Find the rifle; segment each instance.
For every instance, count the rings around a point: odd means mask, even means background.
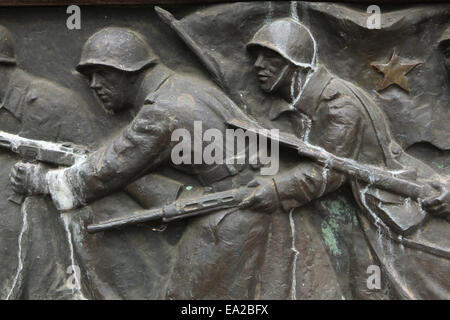
[[[295,136],[285,133],[280,133],[278,137],[271,136],[269,131],[256,124],[237,119],[232,119],[226,123],[232,126],[246,130],[273,140],[296,150],[299,154],[325,166],[329,169],[337,171],[373,186],[410,198],[419,199],[434,195],[435,191],[428,185],[410,181],[401,177],[404,171],[393,172],[384,170],[373,166],[361,164],[351,159],[339,157],[319,147],[308,144]],[[119,218],[87,226],[88,233],[94,233],[111,229],[157,220],[167,222],[202,215],[226,208],[238,207],[240,203],[250,192],[249,188],[245,187],[206,195],[195,198],[179,200],[157,209],[137,211],[132,217]],[[410,233],[423,223],[426,217],[424,211],[416,214],[409,213],[407,218],[391,215],[385,216],[385,221],[396,230],[402,234]]]
[[[341,172],[362,181],[394,193],[415,199],[423,199],[426,197],[435,195],[436,191],[427,185],[419,184],[401,177],[406,175],[406,171],[390,172],[372,166],[362,165],[353,160],[341,158],[327,152],[321,148],[309,145],[292,135],[281,134],[279,138],[279,142],[297,150],[300,154],[320,163],[325,164],[330,168]],[[154,7],[157,13],[163,21],[167,23],[172,28],[188,47],[192,49],[195,54],[201,62],[211,74],[214,80],[232,97],[238,101],[238,104],[244,105],[241,97],[232,93],[224,78],[223,73],[219,65],[211,55],[200,47],[183,27],[181,22],[175,18],[171,13],[159,7]],[[410,231],[414,227],[418,226],[424,221],[426,214],[422,213],[414,216],[410,214],[407,219],[399,217],[388,217],[398,231]],[[245,121],[241,121],[236,119],[232,119],[227,123],[243,129],[250,130],[260,127],[250,117],[241,112],[239,113]],[[260,134],[266,130],[260,130]]]
[[[423,198],[430,195],[430,189],[423,185],[419,185],[399,177],[402,172],[394,173],[385,171],[378,168],[359,164],[355,160],[339,158],[321,148],[310,145],[292,135],[284,134],[280,134],[279,142],[297,150],[301,154],[313,160],[325,163],[331,168],[358,178],[363,181],[374,185],[389,191],[415,199]],[[184,29],[180,21],[176,19],[171,13],[159,7],[155,6],[155,10],[161,19],[171,27],[184,42],[195,54],[210,73],[215,81],[230,95],[229,89],[224,79],[222,71],[218,64],[211,55],[200,47]],[[262,134],[267,131],[262,128],[253,120],[241,113],[241,114],[246,121],[235,119],[231,119],[227,124],[246,130],[254,131],[258,128],[262,129],[257,134]],[[265,136],[271,139],[271,137]]]
[[[155,6],[155,10],[159,17],[174,30],[177,34],[184,42],[194,53],[201,61],[204,66],[210,73],[213,77],[214,81],[225,90],[227,90],[223,75],[223,72],[220,67],[214,59],[214,58],[209,55],[209,53],[202,49],[182,27],[179,21],[175,19],[173,15],[169,12],[161,8],[162,7]]]
[[[5,132],[0,131],[0,146],[20,155],[25,161],[31,162],[35,162],[37,161],[49,163],[61,166],[72,166],[75,162],[86,159],[87,151],[81,147],[70,147],[63,144],[39,140],[29,139]]]
[[[272,137],[269,130],[260,127],[253,123],[238,119],[232,119],[226,122],[231,126],[252,132],[258,135],[272,140],[274,139],[278,142],[292,149],[297,150],[298,154],[321,164],[329,169],[338,171],[356,179],[384,190],[389,191],[407,197],[418,200],[434,195],[433,189],[426,184],[421,184],[402,178],[407,172],[402,170],[394,172],[381,169],[374,166],[362,164],[352,159],[339,157],[331,153],[320,147],[309,144],[293,135],[287,133],[279,132],[278,137]]]
[[[70,166],[77,162],[85,159],[87,155],[87,151],[81,147],[70,147],[62,144],[39,140],[30,139],[22,137],[2,131],[0,131],[0,146],[9,150],[19,155],[24,162],[44,162],[60,166]],[[22,203],[25,197],[23,195],[13,194],[8,200],[18,204]]]
[[[96,224],[87,225],[87,231],[91,234],[115,228],[119,228],[146,222],[158,220],[164,222],[168,222],[206,214],[222,209],[235,208],[239,206],[243,199],[249,195],[252,190],[246,187],[234,189],[221,192],[213,193],[193,198],[177,200],[160,208],[149,210],[144,210],[138,211],[133,215],[129,217],[114,219]]]
[[[352,159],[339,157],[331,153],[320,147],[312,145],[290,134],[280,132],[278,137],[272,137],[269,130],[260,127],[257,124],[238,119],[233,119],[226,122],[231,126],[255,133],[268,139],[274,139],[281,144],[297,151],[299,155],[307,158],[323,166],[328,169],[337,171],[353,179],[392,193],[416,200],[420,203],[420,199],[438,195],[436,191],[427,184],[409,180],[404,177],[410,172],[406,170],[390,171],[377,167],[360,163]],[[391,213],[386,213],[382,220],[397,232],[405,235],[411,233],[424,223],[427,216],[426,211],[420,210],[417,212],[413,210],[404,215],[398,215]]]
[[[71,166],[78,162],[85,160],[89,151],[81,146],[68,147],[63,144],[39,140],[29,139],[5,132],[0,131],[0,146],[9,150],[19,155],[23,161],[32,163],[39,162],[43,162],[59,166]],[[164,200],[175,200],[182,185],[176,181],[154,174],[149,174],[138,179],[125,187],[124,191],[136,201],[144,207],[148,207],[157,204]],[[167,195],[156,197],[150,197],[149,194],[154,194],[155,189],[149,190],[151,185],[158,185],[166,191]],[[18,194],[9,196],[8,200],[20,205],[24,202],[25,196]]]
[[[195,41],[183,27],[181,22],[174,17],[171,13],[155,5],[155,11],[161,19],[163,21],[170,26],[183,41],[193,52],[210,74],[212,77],[213,81],[227,93],[238,106],[243,107],[245,103],[240,95],[232,92],[229,85],[225,79],[224,72],[220,65],[212,55],[201,47]],[[235,111],[241,111],[241,108]]]

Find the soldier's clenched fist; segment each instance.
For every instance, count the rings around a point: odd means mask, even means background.
[[[48,194],[48,186],[46,180],[46,175],[48,170],[41,165],[20,162],[15,164],[11,171],[10,177],[10,181],[13,189],[16,193],[28,195],[44,194]]]
[[[450,189],[447,185],[437,182],[433,182],[431,185],[440,192],[438,195],[425,199],[422,203],[422,207],[428,212],[436,216],[443,217],[449,219],[450,217]]]
[[[255,190],[248,197],[244,199],[240,205],[240,208],[244,209],[248,209],[256,211],[260,211],[268,213],[273,212],[279,209],[279,200],[276,191],[275,187],[272,180],[257,179],[251,181],[248,185],[248,187],[255,187]]]

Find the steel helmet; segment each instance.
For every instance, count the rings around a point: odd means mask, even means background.
[[[76,68],[78,72],[85,73],[90,67],[100,65],[112,67],[124,71],[132,72],[137,71],[150,64],[156,61],[158,58],[152,51],[142,36],[136,32],[125,28],[113,27],[108,27],[97,32],[88,39],[84,46],[79,63]]]
[[[2,26],[0,26],[0,63],[15,64],[16,64],[15,47],[14,41],[12,36],[8,29]]]
[[[251,41],[247,45],[247,49],[252,50],[252,48],[259,46],[265,47],[278,53],[292,63],[298,66],[315,68],[316,60],[316,43],[310,31],[303,25],[297,21],[291,18],[281,18],[283,19],[278,19],[261,27],[255,34]]]

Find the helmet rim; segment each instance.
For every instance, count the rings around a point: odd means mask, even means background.
[[[276,52],[296,66],[314,69],[316,62],[316,46],[314,38],[308,28],[299,22],[291,18],[280,18],[262,26],[257,30],[252,38],[246,45],[247,49],[251,52],[254,48],[258,46],[267,48]],[[284,36],[279,39],[276,35],[278,35],[280,31],[284,31]],[[296,44],[302,40],[301,45],[305,45],[305,49],[301,50],[300,45]]]
[[[126,68],[115,63],[112,63],[93,59],[91,60],[86,60],[85,62],[81,63],[81,62],[77,65],[75,69],[80,73],[85,75],[90,73],[89,72],[89,68],[90,69],[100,66],[108,67],[113,68],[120,71],[133,73],[131,72],[136,72],[148,66],[157,62],[159,58],[155,58],[153,59],[149,59],[146,61],[141,62],[143,63],[139,63],[133,68],[130,67]]]
[[[84,44],[79,62],[75,68],[79,72],[83,74],[88,73],[90,68],[97,66],[105,66],[126,72],[136,72],[149,65],[156,62],[159,58],[150,48],[144,37],[137,32],[126,28],[112,27],[108,27],[100,30],[93,34]]]

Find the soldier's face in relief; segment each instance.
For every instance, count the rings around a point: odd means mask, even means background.
[[[288,61],[276,52],[267,48],[261,47],[256,52],[256,60],[254,64],[257,74],[261,89],[266,92],[271,92],[277,89],[284,81],[288,73],[290,64]]]
[[[90,86],[94,91],[107,111],[116,112],[126,107],[124,97],[126,92],[127,77],[125,72],[110,67],[102,66],[94,68],[90,74]]]

